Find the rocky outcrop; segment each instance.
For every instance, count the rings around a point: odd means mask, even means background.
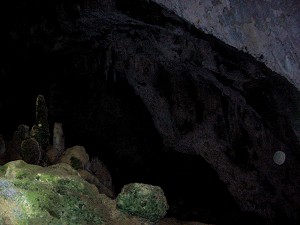
[[[86,152],[85,148],[82,146],[74,146],[72,147],[67,149],[61,157],[59,161],[59,162],[64,163],[66,163],[70,165],[75,169],[83,169],[89,162],[89,156]]]
[[[1,224],[13,225],[14,224],[31,224],[35,225],[42,224],[100,224],[115,225],[119,224],[130,225],[151,224],[148,220],[132,216],[123,208],[124,213],[118,210],[116,206],[116,202],[103,195],[99,194],[97,188],[83,180],[76,171],[66,164],[58,164],[48,167],[43,167],[27,164],[23,160],[9,162],[0,168],[0,201],[1,205],[0,218]],[[148,202],[144,202],[143,206],[147,207]]]
[[[12,140],[8,142],[9,144],[8,152],[6,151],[5,142],[1,134],[0,137],[0,166],[10,161],[21,159],[28,163],[35,165],[40,165],[44,166],[51,165],[58,163],[63,163],[68,164],[77,171],[81,177],[90,183],[96,185],[96,186],[100,192],[114,199],[115,195],[112,183],[112,179],[109,172],[103,163],[97,158],[93,158],[90,163],[89,156],[84,147],[77,145],[67,149],[64,152],[64,141],[62,128],[62,124],[58,123],[54,123],[53,136],[53,144],[50,145],[49,140],[50,134],[47,115],[47,107],[43,96],[39,95],[37,99],[36,110],[36,122],[29,134],[29,127],[25,125],[20,125],[14,135]],[[44,149],[47,149],[46,155],[41,145],[44,144]],[[42,98],[42,104],[38,103]]]
[[[64,136],[63,132],[62,125],[61,123],[54,123],[53,134],[53,148],[56,153],[56,154],[59,158],[63,153],[65,150],[65,145]]]
[[[38,95],[36,101],[36,118],[35,123],[32,128],[30,132],[30,136],[36,139],[43,150],[45,151],[49,145],[50,141],[50,133],[48,121],[48,110],[45,99],[43,95]]]
[[[121,210],[130,214],[146,219],[155,223],[157,222],[166,215],[169,206],[168,205],[166,197],[164,195],[163,191],[160,187],[156,186],[139,183],[132,184],[128,184],[123,187],[121,192],[117,198],[117,207]]]
[[[29,138],[30,138],[29,133],[29,127],[26,125],[23,124],[19,125],[17,129],[14,133],[11,141],[8,141],[7,152],[6,156],[4,157],[6,162],[12,160],[16,160],[21,159],[22,146],[21,148],[21,146],[23,141]]]
[[[164,0],[152,0],[175,12],[175,13],[199,29],[202,30],[219,38],[228,44],[242,51],[248,52],[264,63],[273,70],[288,78],[298,89],[300,89],[299,68],[299,64],[300,60],[298,52],[300,51],[299,24],[300,17],[299,13],[300,7],[299,1],[295,0],[280,0],[275,2],[270,0],[256,1],[220,0],[211,1],[209,0],[176,0],[172,1]]]
[[[114,155],[113,161],[125,162],[127,171],[134,171],[135,166],[140,165],[151,177],[154,168],[152,160],[170,152],[175,151],[203,158],[218,175],[219,179],[224,183],[242,211],[261,216],[271,223],[283,220],[288,224],[299,221],[300,202],[299,155],[299,140],[296,135],[299,130],[299,91],[281,76],[271,71],[248,55],[226,45],[215,38],[195,30],[173,15],[166,12],[156,5],[150,4],[144,1],[119,1],[106,7],[96,4],[94,0],[76,4],[65,0],[61,3],[47,3],[52,7],[42,8],[37,2],[35,6],[39,10],[34,11],[29,3],[16,12],[20,17],[11,19],[5,36],[7,44],[1,54],[6,54],[6,63],[2,70],[1,76],[6,78],[7,86],[22,93],[30,89],[34,93],[43,90],[49,98],[49,115],[53,120],[62,122],[68,131],[68,145],[81,139],[92,140],[97,147],[93,153],[105,157]],[[279,150],[286,154],[285,164],[279,165],[273,162],[274,153]],[[0,89],[0,96],[8,96],[11,89]],[[2,104],[5,110],[12,110],[6,100]],[[20,98],[10,100],[24,106]],[[7,117],[4,111],[0,110],[2,120]],[[30,75],[23,80],[20,74],[25,73]],[[33,78],[37,82],[33,86],[31,82]],[[15,80],[23,85],[15,86]],[[16,54],[23,57],[15,59]]]

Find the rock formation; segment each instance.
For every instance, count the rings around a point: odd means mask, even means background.
[[[30,136],[36,139],[43,150],[46,150],[49,144],[50,133],[48,121],[48,110],[45,99],[43,95],[38,95],[36,101],[36,120],[30,132]]]
[[[299,24],[300,17],[299,13],[300,5],[298,0],[277,0],[276,2],[268,0],[256,1],[222,0],[175,0],[171,1],[167,0],[152,0],[173,11],[179,16],[200,29],[219,38],[228,44],[237,48],[242,51],[250,53],[258,60],[264,63],[273,70],[286,77],[290,81],[300,90],[300,76],[299,78],[300,58],[298,52],[300,51]]]
[[[92,0],[80,1],[45,1],[46,7],[42,3],[32,2],[21,4],[16,0],[16,4],[4,7],[10,14],[2,21],[7,21],[1,54],[6,60],[1,69],[1,78],[6,81],[6,87],[0,90],[1,101],[0,120],[5,125],[24,122],[6,119],[11,115],[15,115],[17,106],[24,109],[29,97],[43,92],[48,99],[50,120],[63,122],[67,135],[66,146],[82,145],[91,150],[88,155],[99,157],[109,164],[113,174],[118,175],[120,180],[150,177],[156,171],[159,176],[172,163],[167,156],[179,151],[183,160],[188,154],[206,166],[206,174],[216,173],[220,182],[224,184],[241,211],[254,218],[259,217],[271,224],[281,223],[290,224],[299,222],[300,202],[300,179],[298,175],[300,168],[299,124],[300,112],[299,108],[300,98],[299,92],[287,79],[272,71],[249,55],[235,49],[215,38],[191,27],[179,18],[155,4],[140,0],[122,1],[108,1],[102,4]],[[273,157],[276,151],[284,152],[286,159],[282,165],[274,164]],[[196,185],[194,181],[202,171],[190,170],[195,175],[185,182]],[[9,95],[13,90],[26,94],[16,99]],[[184,169],[183,162],[178,164],[178,173]],[[248,220],[244,219],[236,224],[245,224]],[[188,165],[197,169],[198,163]],[[169,208],[175,211],[179,204]],[[21,77],[23,73],[30,74],[25,78]],[[26,118],[26,110],[20,115]],[[9,96],[4,100],[1,96]]]
[[[43,224],[72,224],[117,225],[121,224],[128,225],[152,224],[149,220],[129,215],[128,209],[123,208],[124,213],[116,208],[116,201],[110,199],[104,195],[99,194],[95,186],[88,183],[79,176],[77,172],[68,165],[63,163],[54,165],[49,167],[42,167],[28,164],[21,160],[8,163],[1,167],[0,174],[0,201],[1,205],[0,216],[0,220],[1,224],[13,225],[16,224],[30,224],[34,225]],[[154,193],[158,190],[152,190],[153,195],[163,195],[163,192]],[[143,206],[139,206],[139,210],[143,212],[142,207],[148,207],[148,201]],[[147,189],[148,187],[145,183],[143,188]],[[129,194],[129,199],[134,197]]]
[[[134,183],[126,185],[122,188],[121,192],[117,198],[117,207],[121,210],[130,214],[130,215],[134,215],[148,220],[152,222],[152,223],[156,223],[162,218],[166,215],[169,206],[168,206],[166,197],[164,195],[163,191],[160,187],[156,186],[139,183]]]
[[[62,125],[61,123],[54,123],[53,134],[53,147],[57,152],[56,154],[60,157],[63,153],[65,150],[65,145],[64,136],[63,132]]]

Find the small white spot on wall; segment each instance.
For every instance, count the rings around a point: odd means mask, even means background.
[[[282,151],[276,151],[274,154],[273,159],[274,163],[278,164],[276,165],[281,165],[285,162],[286,158],[286,154]]]

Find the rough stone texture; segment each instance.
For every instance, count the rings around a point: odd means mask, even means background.
[[[56,151],[57,157],[60,157],[63,153],[65,150],[65,144],[64,135],[62,127],[62,125],[63,124],[55,122],[57,123],[54,123],[53,134],[53,147]]]
[[[234,0],[151,0],[164,6],[200,29],[219,38],[230,45],[255,56],[258,60],[263,62],[273,70],[285,76],[300,90],[300,35],[299,37],[300,30],[299,26],[300,22],[300,2],[297,0],[279,0],[275,1],[269,0],[254,1]]]
[[[201,157],[217,172],[220,179],[226,186],[241,210],[264,217],[268,222],[285,221],[285,225],[299,222],[300,202],[300,170],[299,141],[296,135],[299,130],[298,122],[300,117],[299,104],[299,91],[285,79],[256,61],[248,55],[241,53],[210,36],[205,35],[187,27],[180,19],[145,1],[116,1],[117,10],[108,11],[94,5],[96,1],[84,1],[80,11],[69,2],[58,3],[46,1],[49,7],[45,8],[37,2],[7,7],[10,16],[2,21],[8,21],[4,27],[5,39],[1,56],[6,59],[1,69],[1,77],[5,78],[7,88],[0,90],[2,100],[0,113],[15,112],[17,100],[22,106],[23,100],[10,97],[11,92],[31,90],[27,97],[34,96],[42,86],[49,97],[52,118],[61,118],[76,142],[85,137],[99,145],[106,145],[93,153],[101,155],[114,153],[114,160],[126,164],[125,168],[153,168],[157,166],[152,160],[173,150],[183,153]],[[273,154],[280,149],[287,155],[285,163],[280,166],[273,163]],[[161,140],[162,149],[152,148],[152,140]],[[1,124],[6,124],[6,117],[1,114]],[[22,72],[30,75],[26,79],[21,76]],[[190,180],[196,180],[198,171],[194,171],[196,175]],[[145,127],[156,130],[146,132]],[[150,177],[153,171],[149,169],[147,173]],[[33,86],[32,78],[38,83]],[[237,224],[244,224],[249,221],[244,221]],[[161,166],[161,172],[166,168]]]
[[[42,158],[42,151],[41,147],[38,142],[35,138],[29,138],[22,141],[21,146],[21,150],[20,154],[25,162],[33,164],[38,164],[41,162]]]
[[[104,194],[109,197],[111,198],[115,198],[116,197],[114,191],[113,193],[113,189],[110,189],[101,182],[100,181],[97,177],[85,170],[83,170],[79,169],[78,171],[80,176],[84,179],[90,183],[95,185],[98,189],[100,193]]]
[[[73,146],[73,147],[66,149],[66,150],[62,156],[60,158],[59,162],[66,163],[70,165],[75,169],[83,169],[89,162],[89,156],[86,152],[85,148],[82,146]]]
[[[60,123],[55,122],[54,124],[53,133],[53,139],[52,137],[53,142],[52,145],[49,145],[46,151],[46,155],[48,160],[49,160],[49,163],[54,164],[57,162],[65,150],[65,140],[63,131],[62,126],[62,124]]]
[[[42,167],[28,164],[21,160],[17,160],[6,164],[0,167],[0,202],[1,206],[0,215],[0,223],[8,225],[21,224],[30,224],[34,225],[47,224],[89,224],[98,225],[102,224],[111,225],[117,225],[121,224],[128,225],[133,225],[150,224],[142,219],[137,218],[124,214],[116,209],[116,202],[103,195],[98,193],[97,188],[82,179],[75,170],[66,164],[59,164],[48,167]]]
[[[40,95],[38,95],[36,99],[36,106],[35,104],[36,110],[36,116],[35,114],[36,119],[35,123],[32,128],[29,135],[36,139],[43,150],[46,150],[49,144],[50,133],[48,121],[48,110],[46,102],[44,96]]]
[[[149,220],[154,223],[158,221],[165,216],[169,207],[168,205],[162,189],[160,187],[147,184],[137,183],[133,183],[124,186],[121,192],[117,198],[117,207],[121,210],[131,215],[134,215]]]
[[[83,181],[71,167],[66,164],[59,164],[51,167],[45,168],[28,164],[23,161],[12,161],[1,167],[0,184],[1,219],[5,221],[5,224],[84,224],[89,223],[96,224],[104,224],[105,213],[96,208],[101,204],[101,196],[97,193],[97,189],[93,186]],[[98,205],[96,199],[99,201]]]
[[[101,161],[97,158],[92,158],[89,170],[97,177],[101,184],[102,185],[113,192],[113,186],[112,179],[111,175],[109,171],[102,161]]]
[[[21,154],[22,148],[21,150],[21,145],[24,140],[29,138],[29,128],[27,125],[21,124],[23,125],[19,125],[16,131],[14,132],[12,140],[8,142],[7,151],[8,156],[8,160],[14,160],[21,159],[20,152]]]
[[[50,164],[54,164],[58,162],[59,160],[58,153],[57,155],[57,151],[54,147],[53,149],[53,146],[49,146],[47,149],[46,154],[47,159],[49,163]]]

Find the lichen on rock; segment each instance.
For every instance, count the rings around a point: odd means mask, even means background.
[[[137,216],[148,220],[153,222],[157,221],[165,216],[168,209],[168,205],[162,189],[158,186],[151,185],[139,183],[130,183],[132,184],[125,185],[120,193],[117,198],[117,205],[119,209],[131,215]]]
[[[0,224],[11,225],[28,225],[39,225],[43,224],[52,225],[80,225],[85,224],[102,225],[148,225],[153,224],[142,218],[122,212],[116,207],[116,200],[111,199],[103,194],[99,194],[98,190],[95,185],[90,184],[79,176],[78,172],[69,165],[65,163],[61,163],[46,167],[29,164],[22,160],[8,162],[4,166],[0,166]],[[163,215],[161,211],[156,214],[152,212],[151,216]],[[154,210],[159,208],[149,207]],[[131,204],[127,200],[126,204]],[[148,203],[154,204],[150,200]]]
[[[78,176],[78,173],[66,164],[59,164],[48,167],[42,167],[35,165],[28,164],[21,160],[6,163],[1,169],[0,167],[0,205],[1,203],[0,218],[7,224],[103,224],[103,220],[105,213],[99,209],[99,205],[102,201],[96,187],[86,182]]]

